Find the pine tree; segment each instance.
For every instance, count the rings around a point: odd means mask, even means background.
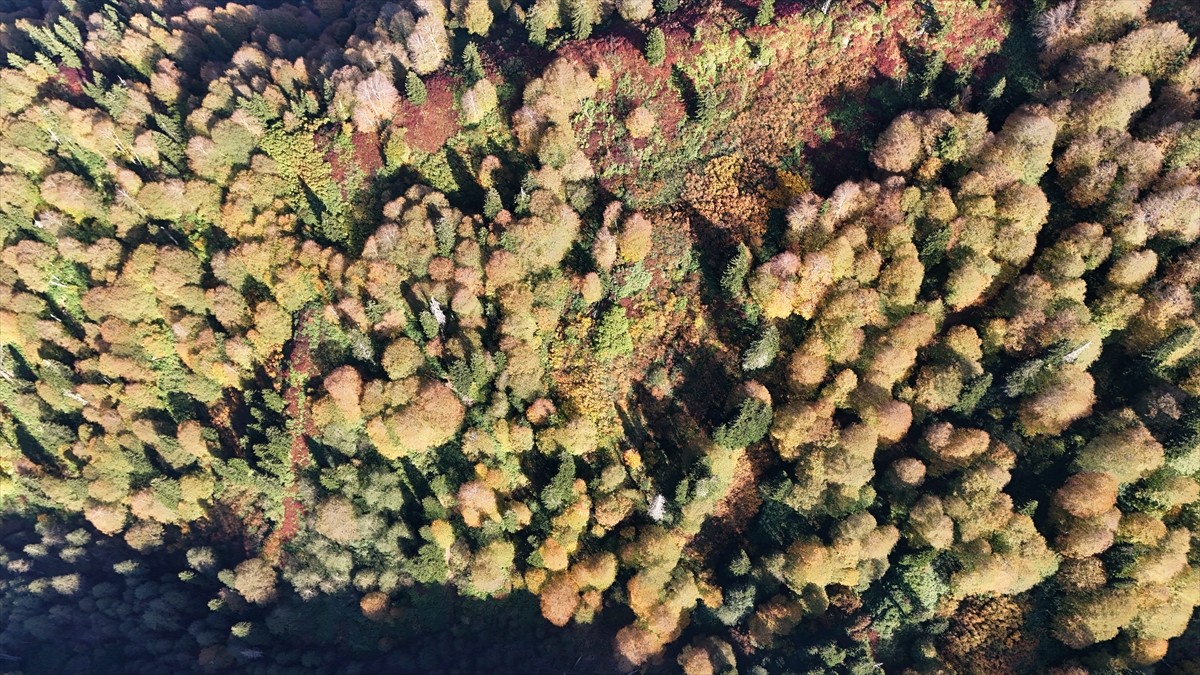
[[[427,91],[425,85],[417,74],[413,71],[409,71],[405,80],[405,94],[409,101],[415,105],[422,105],[427,99]]]
[[[716,90],[712,88],[707,88],[697,93],[694,112],[694,118],[697,122],[704,123],[710,122],[716,113],[720,101]]]
[[[665,41],[665,35],[661,28],[656,27],[648,34],[645,45],[645,56],[649,64],[653,66],[661,65],[665,59],[666,52]]]

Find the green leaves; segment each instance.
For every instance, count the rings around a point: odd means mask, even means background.
[[[563,453],[558,471],[542,491],[540,495],[543,506],[550,511],[558,511],[571,502],[573,497],[573,488],[576,475],[575,460],[571,455]]]
[[[742,300],[745,296],[745,279],[750,270],[752,259],[751,253],[744,243],[739,242],[734,256],[726,267],[721,279],[721,287],[732,300]]]
[[[404,86],[406,98],[413,104],[419,106],[424,104],[427,99],[427,90],[425,85],[419,76],[414,71],[410,70],[406,76]]]
[[[771,407],[763,401],[753,398],[748,398],[741,403],[736,417],[731,421],[718,427],[713,434],[713,440],[720,446],[731,449],[744,448],[764,438],[770,428],[773,414]]]
[[[461,61],[462,71],[467,80],[467,84],[473,84],[485,77],[485,73],[478,48],[474,42],[469,42],[464,48],[461,57]]]
[[[774,7],[774,0],[760,0],[755,16],[754,22],[756,26],[765,26],[771,23],[774,17],[775,10]]]
[[[613,305],[602,317],[596,331],[594,342],[597,357],[603,361],[610,361],[619,356],[628,355],[633,352],[633,344],[630,336],[628,319],[624,308],[619,305]]]
[[[665,35],[661,28],[655,27],[647,36],[644,48],[644,53],[648,63],[652,66],[659,66],[664,62],[666,54]]]

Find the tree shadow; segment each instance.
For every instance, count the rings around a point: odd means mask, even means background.
[[[0,628],[4,667],[31,673],[70,672],[115,673],[168,670],[203,673],[238,672],[471,674],[484,672],[558,675],[615,672],[612,637],[629,619],[620,609],[598,614],[592,623],[555,627],[542,617],[538,598],[523,589],[488,599],[464,597],[453,586],[416,585],[394,591],[382,611],[363,612],[360,602],[364,594],[350,590],[304,599],[282,581],[273,600],[263,605],[248,604],[222,584],[214,570],[184,574],[183,540],[153,555],[136,555],[137,566],[129,568],[131,552],[120,539],[101,537],[88,544],[87,555],[68,559],[48,555],[13,573],[0,590],[8,624]],[[77,596],[98,608],[88,612],[66,611],[61,594],[35,592],[39,579],[70,574],[78,583]],[[0,539],[7,550],[39,542],[31,520],[24,518],[0,518]],[[239,552],[227,547],[219,557],[240,560]],[[65,523],[63,532],[78,524]]]

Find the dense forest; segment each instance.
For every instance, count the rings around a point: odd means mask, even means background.
[[[1180,0],[417,0],[0,0],[0,673],[841,673],[1051,673],[1055,675],[1200,673],[1200,190],[1200,8]]]

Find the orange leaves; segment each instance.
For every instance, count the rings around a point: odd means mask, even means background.
[[[1118,483],[1111,474],[1098,472],[1085,472],[1072,475],[1055,494],[1054,504],[1076,518],[1088,518],[1097,516],[1108,511],[1116,504]]]
[[[692,176],[682,195],[700,214],[714,225],[730,231],[736,240],[745,241],[754,251],[761,247],[768,213],[767,199],[759,187],[766,182],[763,170],[756,165],[747,166],[741,155],[732,154],[712,159],[705,166],[701,174]]]
[[[1064,366],[1039,393],[1023,402],[1019,412],[1019,418],[1027,434],[1034,436],[1051,435],[1061,433],[1072,422],[1089,413],[1095,401],[1094,380],[1090,374],[1072,366]]]
[[[463,484],[458,491],[458,507],[465,523],[469,527],[476,528],[481,526],[484,518],[497,522],[500,518],[495,492],[481,481],[472,481]]]
[[[579,605],[580,599],[579,590],[570,574],[558,574],[551,577],[540,590],[540,605],[543,616],[555,626],[565,626],[571,619]]]
[[[359,403],[362,392],[362,380],[356,369],[351,366],[343,366],[336,369],[325,377],[324,386],[330,397],[344,418],[351,423],[356,423],[362,418],[362,411]]]

